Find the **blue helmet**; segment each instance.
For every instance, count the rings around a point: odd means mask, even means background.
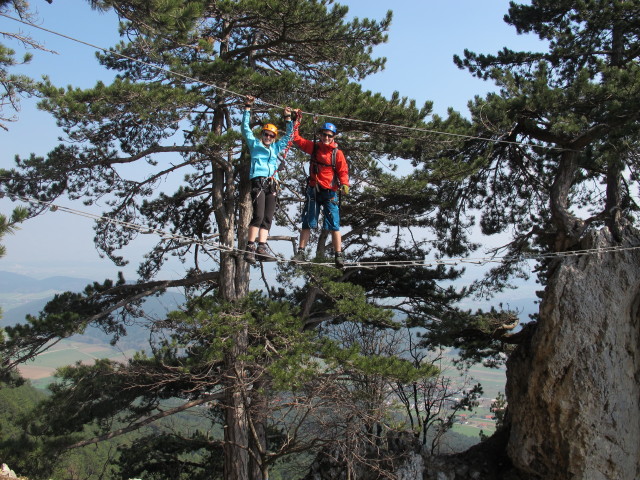
[[[334,135],[337,135],[337,129],[335,125],[331,123],[324,123],[320,129],[321,131],[323,130],[327,130],[333,132]]]

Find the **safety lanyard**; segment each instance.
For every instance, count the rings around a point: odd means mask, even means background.
[[[293,142],[293,138],[298,130],[299,126],[301,122],[301,113],[297,113],[296,120],[294,123],[293,130],[288,142],[285,148],[281,154],[282,158],[282,162],[281,165],[285,163],[288,152],[290,149]],[[279,182],[276,178],[280,168],[280,164],[269,178],[269,180],[274,181],[276,184],[277,189],[279,189]]]

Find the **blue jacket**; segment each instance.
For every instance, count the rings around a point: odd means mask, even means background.
[[[250,127],[250,110],[245,110],[243,115],[242,130],[243,137],[248,146],[251,156],[251,161],[250,178],[261,177],[270,177],[276,173],[276,179],[278,178],[277,171],[279,162],[278,157],[279,153],[286,147],[292,134],[293,128],[293,121],[286,121],[286,133],[280,140],[272,143],[269,147],[265,146],[261,139],[255,137]]]

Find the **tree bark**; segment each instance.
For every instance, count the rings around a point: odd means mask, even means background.
[[[573,183],[578,167],[578,160],[576,151],[564,151],[559,163],[558,172],[552,185],[550,199],[550,204],[552,216],[552,220],[557,229],[555,251],[564,251],[573,246],[580,236],[583,222],[572,214],[569,210],[568,205],[569,192]]]
[[[225,356],[225,414],[224,437],[224,480],[248,480],[250,476],[249,447],[249,411],[245,399],[247,376],[244,364],[240,358],[246,353],[248,346],[248,330],[245,324],[233,335],[232,344]],[[236,189],[233,166],[233,160],[227,151],[227,159],[224,152],[219,152],[220,159],[212,158],[213,179],[211,188],[214,213],[221,243],[229,247],[235,247],[236,243],[235,203]],[[229,252],[220,252],[220,271],[218,289],[218,294],[221,299],[233,303],[247,295],[249,288],[249,267],[242,256]],[[250,203],[248,173],[240,178],[241,204],[242,216],[239,220],[243,226],[238,230],[246,235]],[[212,128],[219,136],[222,132],[225,115],[224,109],[219,107],[215,111]]]
[[[539,321],[529,341],[519,346],[508,361],[506,391],[509,404],[507,417],[510,433],[507,451],[515,466],[537,478],[552,478],[556,480],[634,480],[640,477],[640,353],[638,347],[640,340],[640,250],[621,251],[562,258],[549,279],[541,305]],[[582,240],[581,248],[607,247],[615,244],[607,228]],[[640,231],[626,234],[626,246],[640,244]]]
[[[234,337],[234,345],[227,354],[225,360],[227,377],[225,412],[224,439],[224,480],[249,480],[249,430],[248,411],[245,404],[243,390],[247,386],[243,384],[246,376],[244,366],[238,357],[246,352],[248,334],[246,329],[242,329]]]

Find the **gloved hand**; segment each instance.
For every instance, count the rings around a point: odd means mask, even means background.
[[[346,196],[349,192],[349,185],[344,184],[340,186],[342,191]]]

